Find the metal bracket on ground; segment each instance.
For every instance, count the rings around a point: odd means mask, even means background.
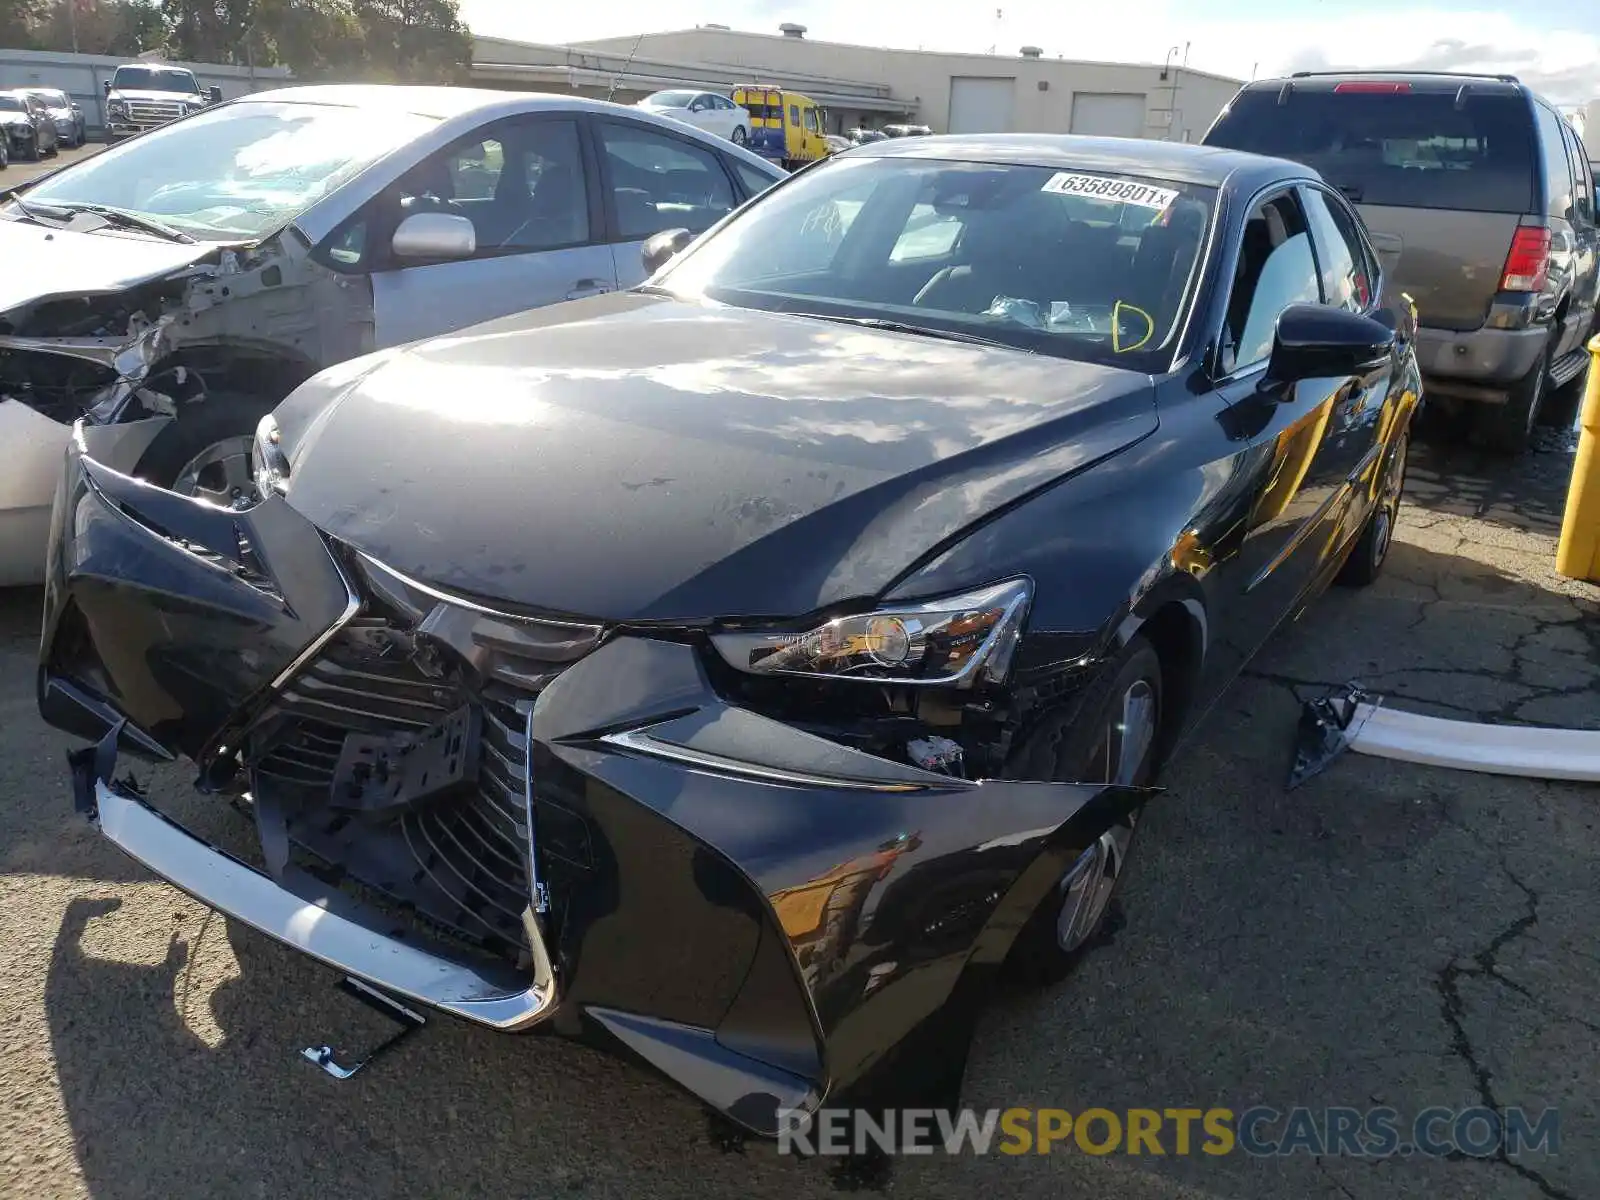
[[[426,1024],[426,1017],[353,977],[346,977],[340,981],[339,987],[358,1001],[396,1023],[400,1027],[393,1035],[381,1042],[362,1058],[347,1066],[335,1061],[333,1049],[327,1045],[303,1048],[302,1056],[336,1079],[348,1079],[370,1063],[381,1054],[393,1048],[403,1040]]]

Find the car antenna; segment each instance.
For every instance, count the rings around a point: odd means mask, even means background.
[[[612,101],[620,82],[621,76],[628,72],[643,38],[644,34],[642,31],[637,37],[620,71],[614,74],[612,82],[606,98],[608,102]]]

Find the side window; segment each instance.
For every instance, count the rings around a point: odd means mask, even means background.
[[[503,143],[496,139],[483,139],[447,153],[446,166],[451,178],[453,198],[457,200],[490,200],[494,198],[503,169],[505,156]]]
[[[691,143],[637,126],[608,122],[600,125],[620,234],[626,240],[644,239],[661,230],[682,227],[697,233],[707,229],[735,206],[732,186],[715,153]]]
[[[1229,373],[1262,363],[1270,356],[1279,313],[1293,303],[1321,303],[1317,271],[1305,222],[1290,197],[1286,195],[1264,202],[1251,215],[1245,225],[1235,277],[1226,316],[1223,337],[1222,369]]]
[[[1541,103],[1534,103],[1538,136],[1546,177],[1548,214],[1571,220],[1573,216],[1574,198],[1574,180],[1563,133],[1566,122]]]
[[[1594,220],[1593,181],[1587,166],[1585,151],[1574,130],[1563,121],[1564,131],[1571,168],[1575,184],[1575,194],[1574,207],[1579,218],[1587,222]]]
[[[800,127],[800,117],[798,104],[791,104],[789,108],[789,123],[797,127]]]
[[[736,159],[728,160],[733,168],[747,196],[754,197],[773,185],[776,181],[745,163]]]
[[[515,120],[494,125],[492,134],[471,136],[430,157],[407,173],[392,190],[399,204],[395,223],[416,212],[440,212],[467,217],[476,229],[477,257],[560,248],[584,243],[590,239],[588,204],[577,122],[572,120]],[[349,254],[354,247],[330,247],[330,257],[349,262],[336,251]]]
[[[1314,187],[1301,190],[1321,270],[1322,290],[1324,303],[1355,312],[1365,310],[1371,298],[1373,286],[1366,265],[1366,257],[1359,234],[1340,205],[1329,201],[1327,195]]]
[[[804,123],[807,131],[814,134],[819,132],[817,118],[817,111],[813,108],[807,108],[804,112]]]

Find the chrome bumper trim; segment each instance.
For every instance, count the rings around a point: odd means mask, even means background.
[[[554,1011],[556,991],[536,921],[524,921],[535,940],[533,982],[512,982],[510,969],[500,973],[457,962],[373,930],[352,917],[301,897],[244,863],[206,844],[138,799],[97,780],[93,790],[101,832],[128,855],[199,901],[321,962],[384,991],[501,1031],[521,1031]]]

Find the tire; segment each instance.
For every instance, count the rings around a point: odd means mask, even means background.
[[[249,454],[258,422],[276,406],[274,401],[241,393],[211,392],[203,399],[180,404],[178,417],[157,435],[138,462],[133,473],[148,482],[227,506],[252,493]],[[243,448],[242,473],[234,451]],[[208,464],[205,456],[212,455],[215,461]]]
[[[1403,433],[1386,467],[1376,506],[1335,580],[1340,584],[1352,587],[1365,587],[1376,581],[1387,560],[1404,490],[1409,433]]]
[[[731,137],[732,142],[736,145],[743,146],[747,144],[748,136],[743,126],[736,126]]]
[[[1048,716],[1010,757],[1004,777],[1026,781],[1150,783],[1157,771],[1157,745],[1162,724],[1162,677],[1160,661],[1150,642],[1136,635],[1072,705]],[[1066,873],[1028,920],[1013,946],[1007,964],[1009,973],[1029,982],[1045,985],[1060,980],[1077,964],[1103,931],[1116,886],[1125,875],[1136,829],[1135,817],[1099,839]],[[1118,741],[1117,728],[1141,730],[1132,743]],[[1128,752],[1118,764],[1118,749]]]
[[[4,169],[9,166],[10,156],[8,140],[3,134],[0,134],[0,169]]]
[[[1511,388],[1504,404],[1492,405],[1478,405],[1472,416],[1470,439],[1477,448],[1514,457],[1526,451],[1538,422],[1539,413],[1547,397],[1551,351],[1548,346],[1532,370]]]

